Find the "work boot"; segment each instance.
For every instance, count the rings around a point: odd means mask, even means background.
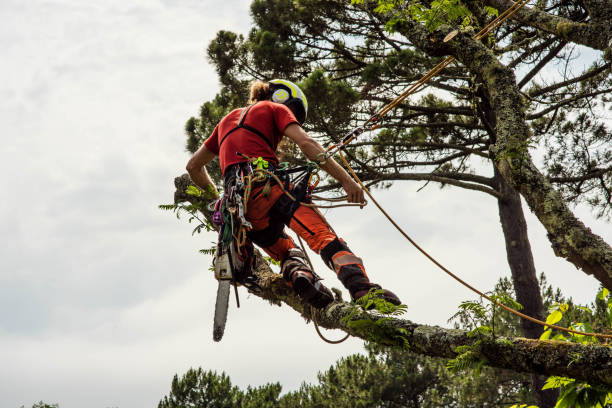
[[[368,294],[372,289],[377,290],[381,290],[385,291],[377,296],[397,306],[401,304],[401,300],[392,292],[386,289],[382,289],[380,285],[368,282],[367,285],[368,286],[364,285],[363,288],[358,290],[351,294],[352,300],[356,301]]]
[[[287,256],[282,262],[281,269],[284,279],[289,282],[299,297],[315,308],[323,308],[331,303],[334,299],[332,292],[320,282],[321,279],[311,270],[303,253],[300,249],[294,248],[289,250]]]

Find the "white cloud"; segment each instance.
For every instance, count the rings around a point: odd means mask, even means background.
[[[280,381],[286,390],[296,388],[342,356],[362,350],[361,342],[354,339],[335,347],[320,342],[312,327],[285,308],[274,307],[254,297],[243,296],[241,310],[232,305],[226,335],[221,343],[212,343],[211,326],[216,284],[207,270],[210,259],[196,252],[215,238],[213,233],[191,238],[191,227],[156,209],[158,204],[172,201],[172,178],[182,172],[185,162],[183,124],[218,88],[216,75],[204,58],[206,46],[218,30],[248,31],[248,1],[236,0],[223,3],[195,1],[111,0],[93,3],[71,0],[6,1],[0,3],[0,42],[3,62],[0,66],[0,118],[3,130],[0,169],[5,197],[0,203],[0,224],[4,227],[0,242],[0,348],[11,352],[1,354],[0,394],[0,406],[28,406],[38,400],[60,403],[61,407],[151,406],[168,392],[172,376],[193,367],[226,371],[240,387]],[[417,194],[415,183],[400,183],[375,195],[415,240],[453,270],[481,289],[489,290],[499,277],[508,275],[495,202],[481,194],[457,190],[438,192],[435,186]],[[407,319],[444,325],[460,301],[474,297],[416,253],[370,204],[365,210],[329,211],[330,222],[364,260],[372,279],[397,292],[409,306]],[[538,269],[546,271],[552,282],[582,302],[590,300],[596,282],[553,256],[541,226],[529,215],[530,232]],[[331,287],[340,284],[317,258],[312,260]],[[612,240],[608,224],[589,221],[595,230]]]

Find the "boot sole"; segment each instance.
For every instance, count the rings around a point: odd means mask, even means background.
[[[313,285],[310,280],[304,277],[299,277],[293,282],[293,287],[297,294],[308,303],[316,308],[322,308],[326,306],[334,300],[333,295],[327,293],[319,290]]]

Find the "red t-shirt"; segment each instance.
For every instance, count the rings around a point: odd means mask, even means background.
[[[234,110],[224,117],[218,124],[211,135],[204,143],[209,150],[219,156],[220,166],[224,174],[226,168],[233,164],[248,161],[236,152],[240,152],[252,158],[261,157],[277,165],[279,161],[275,153],[287,127],[293,123],[299,124],[291,110],[285,105],[269,101],[261,101],[252,106],[244,118],[243,125],[253,128],[258,131],[261,135],[249,130],[242,128],[232,131],[239,123],[242,114],[247,108]],[[222,142],[221,147],[218,146]]]

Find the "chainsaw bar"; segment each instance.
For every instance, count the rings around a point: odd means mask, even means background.
[[[213,341],[219,342],[223,336],[227,320],[229,300],[230,292],[231,280],[219,280],[219,281],[215,306],[213,330]]]

